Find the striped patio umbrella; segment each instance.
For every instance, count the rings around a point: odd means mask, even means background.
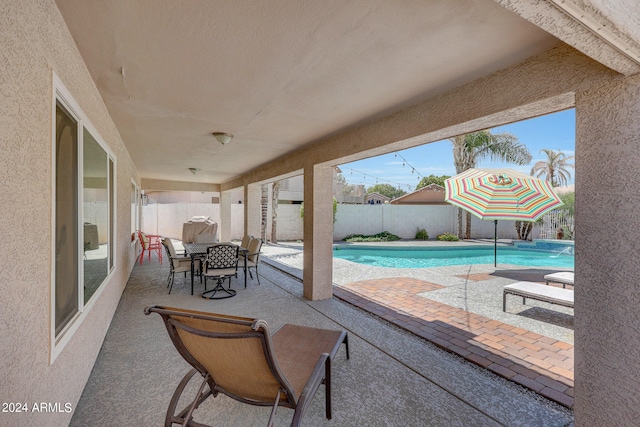
[[[445,201],[463,209],[483,220],[494,220],[494,266],[497,262],[497,220],[511,220],[534,221],[538,219],[550,210],[560,207],[563,203],[559,198],[548,181],[543,180],[508,169],[469,169],[445,181]]]

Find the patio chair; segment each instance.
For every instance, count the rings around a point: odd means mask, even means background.
[[[204,283],[205,291],[201,296],[206,299],[222,299],[232,297],[236,295],[236,291],[231,288],[231,277],[237,277],[238,257],[238,245],[227,243],[217,243],[207,247],[207,254],[202,267],[202,274],[204,277]],[[211,290],[207,291],[207,278],[212,278],[216,280],[216,286]],[[225,289],[222,284],[228,277],[229,281],[229,287]]]
[[[273,407],[267,425],[271,426],[278,406],[294,409],[291,426],[299,426],[304,414],[320,384],[325,384],[325,414],[327,419],[331,419],[331,362],[341,344],[345,343],[346,357],[349,358],[348,336],[345,331],[320,329],[290,324],[285,324],[272,335],[266,322],[262,320],[194,311],[167,307],[153,306],[145,308],[145,314],[157,313],[163,318],[170,337],[177,350],[193,368],[184,377],[177,387],[169,404],[165,421],[165,427],[175,424],[205,426],[192,420],[193,412],[210,396],[217,397],[218,393],[222,393],[238,401],[252,405]],[[191,379],[198,372],[204,379],[192,403],[176,414],[177,403]]]
[[[181,257],[177,256],[171,239],[162,237],[161,242],[165,248],[169,262],[169,276],[167,280],[167,285],[169,288],[169,293],[170,295],[175,278],[175,273],[183,272],[185,277],[187,272],[191,272],[192,257]]]
[[[253,278],[250,268],[254,268],[255,270],[259,286],[260,284],[258,272],[258,266],[260,258],[260,253],[261,247],[263,243],[261,239],[257,238],[253,238],[249,243],[248,250],[246,257],[247,269],[252,280]],[[244,267],[245,257],[240,255],[238,265],[239,269]]]
[[[242,239],[240,245],[243,248],[248,248],[249,244],[249,243],[253,238],[253,236],[248,235],[244,235]]]
[[[151,252],[154,251],[157,253],[160,263],[162,263],[162,246],[160,240],[163,236],[155,235],[148,235],[138,230],[138,236],[142,249],[142,251],[138,258],[140,265],[142,265],[145,252],[145,250],[148,254],[148,261],[151,262]]]

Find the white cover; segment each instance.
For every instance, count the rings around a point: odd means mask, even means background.
[[[217,234],[217,223],[209,217],[203,216],[194,216],[187,222],[183,224],[182,239],[182,243],[194,243],[194,238],[196,235],[205,233],[214,235],[215,237]]]

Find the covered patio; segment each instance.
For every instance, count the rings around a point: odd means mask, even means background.
[[[241,280],[233,280],[233,287],[239,291],[235,298],[211,302],[189,294],[189,285],[180,278],[171,295],[167,294],[165,285],[167,266],[152,262],[134,268],[106,337],[101,351],[70,425],[74,426],[161,425],[170,398],[179,381],[190,367],[177,353],[159,316],[143,314],[144,306],[156,304],[253,317],[263,318],[274,328],[286,323],[349,331],[351,359],[346,360],[343,348],[337,353],[333,365],[333,420],[324,419],[324,395],[321,387],[302,423],[311,426],[372,426],[393,425],[438,426],[565,426],[573,424],[573,415],[570,410],[539,397],[534,393],[440,348],[413,334],[336,298],[313,302],[303,298],[301,281],[266,264],[261,270],[261,286],[252,280],[245,290]],[[246,427],[265,424],[271,410],[242,404],[224,396],[206,401],[196,412],[195,420],[215,425]],[[293,414],[291,410],[280,408],[274,425],[288,425]]]
[[[496,398],[481,387],[463,393],[471,374],[462,375],[458,366],[432,382],[436,365],[427,374],[408,361],[424,352],[395,344],[407,353],[397,357],[385,346],[389,326],[364,316],[351,324],[332,312],[328,319],[319,309],[359,314],[333,298],[332,185],[335,166],[571,108],[576,111],[575,362],[575,425],[630,425],[640,419],[640,300],[639,225],[640,113],[640,12],[635,0],[529,0],[275,1],[24,0],[0,2],[0,195],[0,267],[4,310],[0,310],[0,358],[3,402],[44,403],[49,412],[0,413],[0,424],[58,426],[83,418],[106,396],[128,413],[131,404],[143,409],[143,390],[164,383],[180,373],[158,369],[172,353],[146,351],[147,326],[160,335],[161,323],[141,316],[142,305],[163,302],[163,278],[144,277],[147,266],[134,265],[142,247],[133,236],[144,228],[139,219],[144,190],[217,192],[220,241],[230,241],[232,192],[242,188],[244,234],[258,236],[261,230],[261,187],[276,180],[304,174],[304,217],[303,276],[293,295],[279,286],[263,287],[273,292],[246,309],[273,322],[340,324],[354,329],[354,366],[365,360],[380,369],[362,372],[346,363],[338,368],[385,380],[355,392],[372,411],[386,396],[394,424],[405,425],[419,417],[407,402],[419,401],[446,425],[451,414],[482,414],[479,422],[510,424],[500,392]],[[123,381],[109,389],[90,375],[110,358],[98,358],[102,347],[104,355],[119,355],[125,363],[106,366]],[[390,365],[399,368],[407,381],[385,390]],[[100,262],[85,254],[97,249],[88,234],[95,224],[99,234]],[[146,361],[141,376],[126,376],[128,365],[138,366]],[[97,401],[78,403],[85,388]],[[218,131],[235,135],[231,141],[214,138]],[[525,412],[529,404],[515,403],[508,409]],[[183,301],[199,308],[205,302],[189,297]],[[242,304],[242,292],[227,305]],[[433,403],[424,399],[434,389]],[[111,345],[114,338],[129,345]],[[295,309],[275,302],[290,301]]]

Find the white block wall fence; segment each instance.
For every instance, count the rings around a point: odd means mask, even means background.
[[[425,228],[431,240],[446,232],[455,233],[457,217],[456,208],[449,205],[368,205],[338,204],[333,239],[339,241],[351,234],[360,234],[369,235],[387,231],[397,235],[404,239],[414,239],[418,228]],[[208,203],[170,203],[168,204],[151,204],[142,207],[142,229],[145,233],[156,234],[180,240],[182,234],[182,224],[194,216],[208,216],[220,224],[220,205]],[[277,240],[303,240],[303,220],[300,216],[300,205],[292,204],[282,204],[278,206]],[[231,209],[232,217],[231,238],[237,240],[242,238],[244,230],[244,204],[232,204]],[[472,216],[472,238],[494,238],[494,221],[484,221]],[[518,239],[513,221],[498,221],[498,237],[504,239]],[[268,212],[267,235],[270,240],[271,226],[271,211]],[[540,232],[539,227],[534,227],[533,238],[537,239]]]

